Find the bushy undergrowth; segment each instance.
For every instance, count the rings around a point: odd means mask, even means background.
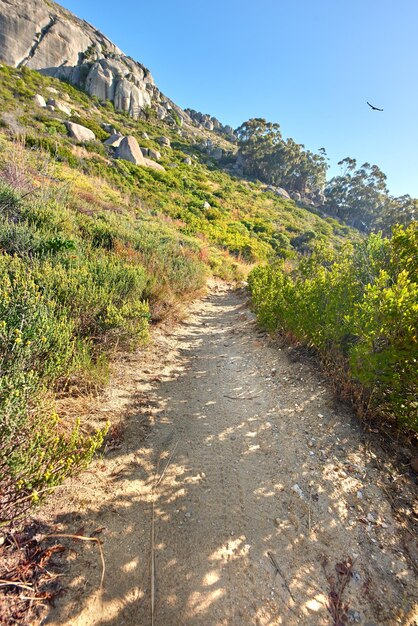
[[[293,201],[288,201],[268,193],[261,193],[261,184],[243,182],[214,167],[209,158],[185,137],[177,135],[178,130],[157,120],[135,120],[114,111],[111,104],[94,108],[88,96],[71,86],[29,70],[4,67],[0,68],[1,81],[0,96],[6,110],[6,127],[20,136],[27,147],[40,149],[51,155],[54,160],[90,177],[99,177],[126,193],[135,195],[136,200],[146,205],[150,211],[167,216],[178,223],[178,231],[189,236],[204,236],[209,243],[224,250],[240,262],[253,263],[267,260],[270,256],[297,257],[300,248],[310,249],[316,240],[332,240],[338,246],[347,233],[341,234],[341,226],[334,219],[325,220],[310,212],[296,207]],[[162,152],[161,164],[166,168],[165,172],[137,166],[125,161],[110,161],[111,155],[100,142],[108,135],[100,124],[110,124],[125,134],[133,134],[141,145]],[[47,97],[50,85],[69,99],[68,103],[80,117],[71,118],[93,130],[99,140],[83,147],[84,151],[90,153],[88,158],[75,150],[75,141],[69,138],[63,122],[68,118],[59,111],[50,112],[43,109],[34,109],[33,96],[37,91]],[[172,148],[162,148],[156,139],[163,134],[170,136]],[[186,154],[194,156],[193,165],[184,164]],[[225,261],[219,265],[221,273],[225,270]],[[142,137],[145,131],[149,138]]]
[[[388,239],[373,234],[364,244],[355,247],[347,246],[339,255],[321,247],[291,271],[283,263],[272,267],[258,267],[250,274],[249,282],[253,303],[260,321],[268,328],[290,333],[299,340],[317,349],[343,385],[348,383],[352,394],[360,385],[362,407],[414,430],[418,431],[418,265],[416,253],[418,246],[418,225],[416,221],[407,228],[399,227],[394,229],[392,238]]]
[[[116,345],[128,348],[146,340],[150,321],[159,320],[203,286],[209,273],[227,280],[243,279],[250,264],[275,258],[296,259],[300,251],[309,251],[321,240],[338,249],[347,234],[335,220],[326,220],[266,191],[259,182],[242,181],[221,170],[193,140],[179,134],[179,128],[150,117],[136,120],[115,111],[111,103],[98,103],[70,85],[23,68],[0,66],[0,96],[2,107],[0,126],[0,288],[4,291],[0,309],[0,486],[3,496],[0,518],[8,519],[39,496],[78,467],[88,462],[103,438],[103,432],[88,436],[88,430],[56,417],[52,401],[55,390],[64,390],[75,381],[97,381],[105,367],[107,352]],[[160,151],[163,172],[114,159],[111,151],[102,144],[109,124],[127,135],[134,135],[142,146]],[[34,106],[34,94],[50,97],[53,86],[55,97],[66,101],[76,120],[94,131],[98,140],[81,145],[68,136],[65,113]],[[160,146],[157,139],[164,134],[171,139],[171,148]],[[192,156],[192,164],[185,163],[185,155]]]
[[[185,241],[182,245],[168,229],[157,229],[150,222],[122,215],[102,214],[87,215],[69,209],[65,202],[58,204],[53,192],[48,199],[35,193],[27,196],[3,183],[0,187],[0,443],[1,521],[6,521],[33,503],[70,473],[89,462],[94,452],[102,443],[104,430],[88,436],[76,425],[62,424],[47,400],[48,394],[71,377],[89,377],[106,352],[117,343],[128,347],[146,341],[151,314],[149,306],[172,305],[174,297],[181,298],[201,287],[205,279],[205,268],[199,256],[200,248]]]

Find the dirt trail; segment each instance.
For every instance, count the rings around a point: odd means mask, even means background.
[[[291,362],[285,350],[272,345],[258,330],[242,294],[218,286],[202,301],[194,305],[191,315],[168,336],[158,335],[144,357],[133,357],[122,366],[118,379],[99,408],[103,416],[110,412],[130,413],[122,445],[94,464],[89,472],[67,484],[53,505],[54,530],[74,533],[79,527],[86,534],[101,526],[106,565],[104,588],[99,590],[101,567],[96,547],[70,543],[79,555],[69,552],[68,589],[46,621],[53,625],[151,625],[151,528],[154,502],[155,626],[218,625],[327,625],[333,623],[326,606],[330,587],[325,572],[335,573],[335,564],[351,556],[354,572],[343,599],[349,604],[348,618],[351,622],[371,625],[417,624],[413,606],[418,594],[411,566],[403,551],[400,530],[394,520],[371,449],[364,444],[359,428],[346,409],[336,406],[318,373],[307,363]],[[278,573],[269,553],[278,564]]]

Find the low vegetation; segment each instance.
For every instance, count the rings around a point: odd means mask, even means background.
[[[316,247],[312,255],[303,259],[294,267],[283,262],[270,266],[259,266],[250,274],[249,283],[255,309],[261,323],[270,329],[289,334],[295,339],[317,350],[339,385],[340,392],[353,401],[361,412],[418,431],[418,267],[416,252],[418,245],[418,228],[416,222],[407,227],[397,226],[389,239],[373,234],[364,242],[355,246],[348,244],[338,254],[323,246]]]
[[[106,437],[106,428],[95,433],[88,424],[57,415],[55,397],[79,389],[99,389],[109,372],[108,364],[116,350],[136,349],[148,340],[150,325],[174,314],[181,303],[199,293],[210,274],[231,281],[243,279],[251,269],[250,288],[260,320],[268,327],[288,332],[315,347],[356,385],[361,385],[361,401],[380,413],[416,429],[416,298],[416,266],[412,260],[417,240],[415,228],[397,229],[392,240],[374,236],[364,243],[359,233],[332,217],[323,218],[315,208],[308,210],[276,195],[258,180],[244,180],[231,175],[199,147],[199,138],[179,127],[179,122],[162,123],[149,111],[138,121],[116,112],[109,102],[101,103],[71,86],[26,69],[0,67],[1,122],[0,127],[0,271],[2,296],[0,304],[0,524],[9,522],[43,497],[67,476],[87,464]],[[108,136],[105,125],[137,138],[140,145],[161,152],[162,172],[116,159],[102,141]],[[97,140],[79,145],[67,135],[65,113],[35,106],[33,97],[38,93],[48,98],[52,90],[72,108],[72,120],[93,129]],[[303,152],[307,179],[313,187],[323,184],[324,157]],[[297,171],[286,171],[297,190],[301,179]],[[298,160],[301,150],[288,143],[288,151]],[[157,139],[163,135],[171,140],[171,147],[161,146]]]
[[[2,127],[0,137],[0,268],[2,296],[0,303],[0,443],[1,522],[6,523],[40,500],[64,478],[88,463],[102,443],[107,431],[92,432],[89,424],[60,418],[54,400],[58,392],[61,396],[78,389],[97,389],[107,378],[109,360],[116,349],[132,349],[146,342],[151,324],[173,314],[180,303],[197,294],[210,274],[229,280],[241,280],[255,263],[277,258],[296,259],[301,251],[311,249],[317,241],[327,242],[333,249],[341,248],[348,234],[357,235],[333,219],[326,220],[264,190],[260,183],[240,180],[223,171],[187,137],[178,135],[178,125],[162,124],[149,115],[137,121],[115,112],[109,103],[101,105],[73,87],[28,70],[1,67]],[[165,173],[115,159],[102,142],[108,135],[101,125],[110,124],[122,133],[134,135],[142,146],[160,151]],[[64,113],[36,107],[33,98],[39,92],[47,99],[51,88],[58,90],[52,97],[64,99],[73,110],[73,121],[84,124],[96,133],[96,141],[80,145],[68,137]],[[162,134],[170,137],[172,148],[161,147],[157,140]],[[192,166],[184,162],[186,156],[192,156]]]

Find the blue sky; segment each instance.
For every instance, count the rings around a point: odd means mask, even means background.
[[[235,127],[251,117],[262,117],[280,123],[284,137],[290,136],[313,151],[325,146],[332,165],[330,173],[338,173],[337,162],[346,156],[356,158],[359,165],[366,161],[377,164],[387,174],[389,190],[395,195],[410,194],[418,198],[418,0],[261,0],[199,0],[161,0],[157,2],[124,0],[63,0],[62,4],[100,29],[126,53],[146,65],[151,71],[158,87],[179,105],[215,115],[224,123]],[[383,113],[371,111],[366,100],[384,109]]]

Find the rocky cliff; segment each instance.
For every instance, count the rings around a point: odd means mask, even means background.
[[[222,133],[228,137],[231,141],[235,141],[236,137],[232,126],[224,125],[215,117],[187,108],[185,111],[193,121],[197,125],[208,130],[217,132]]]
[[[59,5],[49,0],[0,0],[0,60],[9,65],[17,67],[24,66],[70,82],[102,100],[111,100],[117,110],[127,112],[135,119],[145,107],[153,106],[156,110],[158,117],[163,120],[173,107],[182,117],[187,116],[158,90],[150,73],[143,65],[124,55],[121,50],[99,31],[85,21],[80,19]]]

